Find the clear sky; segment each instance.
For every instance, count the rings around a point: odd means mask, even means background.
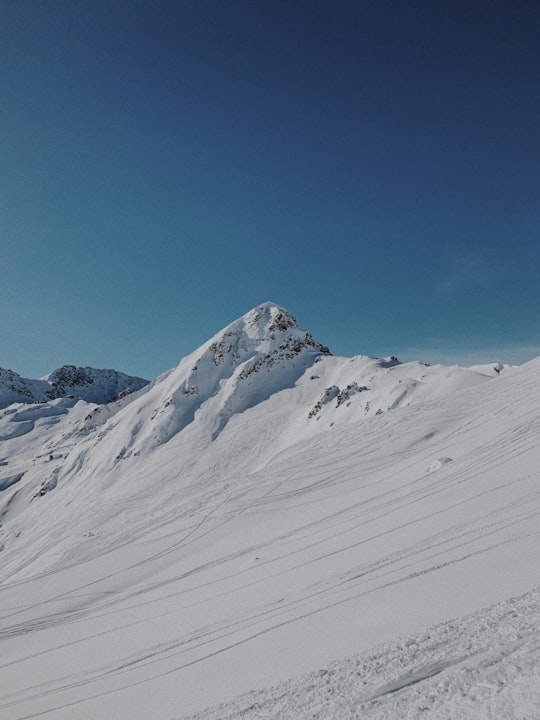
[[[520,362],[540,353],[540,3],[536,0],[358,0],[351,2],[336,0],[0,0],[0,366],[37,378],[64,363],[111,367],[151,378],[174,365],[216,331],[260,302],[273,299],[297,316],[299,323],[336,354],[396,355],[404,359]]]

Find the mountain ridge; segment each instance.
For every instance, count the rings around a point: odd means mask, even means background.
[[[407,674],[419,679],[411,696],[432,676],[416,666],[416,651],[445,667],[444,648],[432,655],[415,638],[422,628],[475,612],[487,618],[481,609],[538,587],[540,444],[540,358],[518,367],[489,365],[466,368],[358,356],[347,358],[332,355],[278,306],[268,302],[248,312],[139,391],[102,405],[67,395],[37,404],[16,403],[0,411],[0,560],[0,627],[6,690],[0,691],[0,711],[10,720],[41,714],[61,720],[111,716],[111,706],[119,720],[169,720],[324,666],[335,659],[405,637],[413,638],[404,676],[399,675],[400,657],[374,654],[368,694],[361,689],[363,676],[353,674],[351,697],[394,697],[393,689],[405,687]],[[321,672],[317,698],[325,699],[327,671]],[[264,717],[273,717],[272,693],[265,695]],[[396,672],[380,678],[379,664],[389,662]],[[231,718],[243,716],[242,702],[231,709]]]
[[[334,355],[297,324],[296,318],[277,304],[266,301],[232,322],[180,361],[178,365],[132,393],[124,390],[133,379],[115,371],[94,371],[67,365],[43,379],[54,398],[0,409],[0,440],[6,453],[11,457],[9,473],[0,476],[0,482],[17,488],[17,505],[22,511],[27,503],[60,488],[80,485],[80,492],[87,494],[86,474],[95,476],[103,492],[127,472],[141,478],[161,452],[171,457],[171,468],[176,467],[175,457],[182,457],[182,473],[201,473],[207,463],[221,467],[225,474],[231,466],[260,469],[294,445],[309,441],[334,429],[381,416],[387,412],[440,399],[501,377],[502,366],[461,367],[432,366],[418,362],[400,363],[395,356],[380,359],[363,356],[344,358]],[[27,457],[54,459],[46,464],[46,474],[29,471]],[[102,383],[110,394],[103,403]],[[164,478],[171,475],[169,468],[160,470]],[[124,391],[118,396],[118,382]],[[10,504],[11,516],[16,505]]]
[[[39,379],[24,378],[12,370],[0,368],[0,409],[15,403],[41,403],[72,395],[77,398],[101,404],[111,402],[123,394],[137,391],[146,386],[149,381],[135,376],[131,376],[113,369],[100,369],[70,365],[64,365],[44,377]]]

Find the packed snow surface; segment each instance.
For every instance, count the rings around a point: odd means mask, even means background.
[[[247,313],[154,382],[109,401],[69,392],[35,404],[19,401],[0,410],[0,648],[1,654],[0,717],[12,720],[45,716],[59,720],[97,718],[172,720],[196,713],[196,718],[535,718],[540,716],[538,674],[540,459],[540,359],[519,367],[492,365],[468,368],[401,363],[395,358],[335,358],[283,309],[268,302]]]
[[[190,716],[190,720],[281,720],[288,717],[297,720],[363,719],[372,720],[431,718],[441,720],[460,718],[499,718],[529,720],[538,717],[540,690],[540,594],[538,590],[513,598],[455,621],[446,622],[406,638],[379,646],[371,651],[336,661],[305,676],[282,683],[272,688],[243,695],[231,702]]]

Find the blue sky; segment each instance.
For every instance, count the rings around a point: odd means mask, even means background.
[[[539,213],[540,101],[540,5],[534,1],[292,1],[27,0],[2,0],[0,7],[0,261],[1,365],[35,378],[65,363],[116,368],[151,378],[170,367],[223,326],[262,301],[273,300],[297,315],[300,324],[337,354],[397,355],[405,359],[521,362],[540,353]]]

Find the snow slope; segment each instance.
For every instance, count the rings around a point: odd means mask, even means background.
[[[499,718],[530,720],[538,717],[540,690],[540,592],[535,590],[521,597],[513,598],[454,621],[446,622],[404,639],[384,644],[371,651],[334,662],[303,677],[285,682],[266,690],[252,692],[224,705],[192,715],[190,720],[280,720],[285,717],[300,720],[320,720],[361,718],[365,720],[386,720],[390,718],[431,718],[435,720]]]
[[[199,717],[244,717],[244,701],[261,707],[253,717],[354,717],[360,705],[377,717],[406,716],[424,686],[434,709],[445,702],[438,685],[442,671],[456,698],[463,679],[460,668],[473,666],[493,683],[480,648],[507,639],[494,633],[493,642],[480,632],[491,613],[506,615],[507,604],[486,612],[481,609],[535,589],[539,585],[540,441],[540,359],[516,368],[493,365],[468,369],[399,362],[394,358],[334,358],[282,308],[266,302],[230,325],[173,369],[133,395],[103,406],[65,397],[37,405],[11,405],[0,415],[0,647],[3,660],[0,718],[178,718],[255,689],[261,694]],[[355,653],[361,653],[361,674],[351,675],[352,660],[332,665],[345,684],[364,683],[349,692],[335,684],[342,706],[326,699],[329,670],[265,692],[259,690]],[[518,649],[495,660],[508,682],[507,696],[520,695],[512,656],[532,673],[537,665],[533,636]],[[471,612],[470,631],[451,634],[449,625],[437,626],[444,639],[434,650],[422,629]],[[419,648],[415,655],[405,651],[399,638],[410,636]],[[537,605],[534,592],[526,596],[533,626]],[[464,700],[458,717],[476,716]],[[490,625],[504,635],[502,620]]]

